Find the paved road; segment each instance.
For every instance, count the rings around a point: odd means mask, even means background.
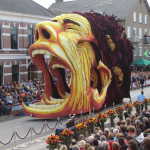
[[[14,131],[15,129],[20,137],[24,137],[27,133],[30,127],[33,126],[36,132],[40,132],[44,124],[45,120],[46,119],[39,119],[27,117],[26,116],[22,117],[17,116],[17,120],[16,117],[13,119],[10,118],[5,121],[1,121],[0,124],[0,141],[4,142],[2,143],[7,143],[10,139]],[[131,90],[131,97],[133,103],[137,98],[137,96],[140,92],[140,89],[135,89],[137,90]],[[23,140],[21,140],[17,138],[17,145],[18,145],[22,144],[22,148],[24,144],[21,143],[24,143],[29,142],[31,138],[30,137],[30,133],[27,138]],[[49,127],[53,128],[56,124],[56,119],[47,119],[46,122],[48,123]],[[37,139],[38,142],[39,140],[39,145],[44,143],[40,143],[41,140],[42,142],[41,136],[42,138],[45,134],[44,131],[43,133],[37,136],[38,135],[33,134],[33,139]],[[8,149],[14,145],[13,140],[11,140],[13,141],[9,144],[5,146],[1,145],[0,148],[0,150]],[[150,87],[145,87],[144,90],[146,97],[149,98],[150,96]],[[62,119],[61,117],[61,121],[64,125],[68,118],[69,117],[63,117]],[[48,134],[51,134],[55,132],[55,128],[54,130],[50,130],[46,133]],[[124,99],[124,103],[128,103],[129,101],[129,99]],[[31,148],[32,149],[38,149],[40,150],[40,148]],[[109,106],[107,109],[112,107],[113,106]],[[106,111],[103,108],[102,112]],[[29,150],[30,149],[31,146],[29,146]],[[25,148],[26,150],[28,149],[26,148]],[[99,112],[94,112],[97,113]],[[44,146],[45,148],[45,143]],[[38,145],[37,143],[36,145]],[[20,148],[18,149],[20,150]],[[23,147],[22,149],[24,149]]]

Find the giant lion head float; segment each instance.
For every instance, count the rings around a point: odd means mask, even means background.
[[[95,13],[78,13],[64,14],[56,17],[49,21],[40,22],[36,25],[35,42],[29,49],[29,53],[33,61],[43,73],[45,81],[45,105],[37,105],[28,107],[23,104],[26,115],[30,116],[31,114],[35,117],[42,118],[54,118],[64,116],[71,114],[78,114],[81,112],[87,112],[93,109],[98,110],[102,107],[104,103],[109,104],[113,102],[121,102],[124,97],[130,97],[129,91],[130,87],[130,65],[133,58],[132,45],[130,41],[125,38],[124,34],[124,30],[122,26],[118,25],[114,16],[105,16]],[[69,69],[71,73],[71,79],[69,85],[65,82],[65,68]],[[44,54],[50,55],[50,62],[48,67],[45,65]],[[57,78],[57,88],[53,83],[52,75]]]

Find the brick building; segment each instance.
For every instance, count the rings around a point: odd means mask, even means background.
[[[78,1],[78,0],[73,1],[63,2],[63,0],[56,0],[49,8],[49,10],[57,15],[59,15],[63,13],[68,13],[76,11],[81,12],[87,12],[92,10],[99,13],[106,15],[113,15],[117,16],[118,19],[119,17],[119,24],[121,24],[125,29],[127,34],[127,38],[132,42],[135,49],[133,52],[134,54],[133,60],[137,60],[143,58],[148,59],[142,54],[146,51],[150,51],[150,8],[148,4],[147,0],[82,0]],[[148,35],[145,38],[144,35]]]
[[[28,49],[30,45],[34,42],[34,33],[36,25],[36,23],[46,20],[50,20],[54,15],[53,13],[31,0],[0,0],[0,84],[15,81],[26,80],[26,79],[41,78],[42,74],[40,70],[36,67],[30,58],[28,54]],[[44,56],[46,57],[46,61],[50,61],[49,60],[48,56]]]

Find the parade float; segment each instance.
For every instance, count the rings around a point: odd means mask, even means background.
[[[100,14],[92,12],[83,13],[76,12],[68,14],[63,14],[54,18],[50,21],[41,22],[36,25],[35,38],[35,43],[30,46],[29,53],[32,60],[43,73],[45,82],[45,101],[39,105],[30,104],[29,108],[22,102],[26,115],[38,118],[55,118],[65,116],[71,114],[85,113],[92,110],[100,110],[104,104],[110,104],[120,102],[125,98],[129,98],[130,96],[129,92],[130,88],[130,76],[131,72],[130,67],[133,57],[133,47],[130,41],[126,38],[126,34],[123,27],[117,23],[118,21],[115,16],[104,16]],[[69,84],[66,83],[65,74],[65,70],[66,68],[70,70],[71,74],[71,79]],[[50,62],[47,68],[44,56],[46,54],[50,56]],[[57,86],[53,83],[52,75],[57,78]]]

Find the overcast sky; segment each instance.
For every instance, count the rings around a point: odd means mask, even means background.
[[[36,2],[43,6],[43,7],[48,8],[49,8],[50,5],[56,1],[54,0],[33,0]],[[149,4],[150,6],[150,0],[148,0]],[[63,0],[66,1],[71,1],[69,0]]]

